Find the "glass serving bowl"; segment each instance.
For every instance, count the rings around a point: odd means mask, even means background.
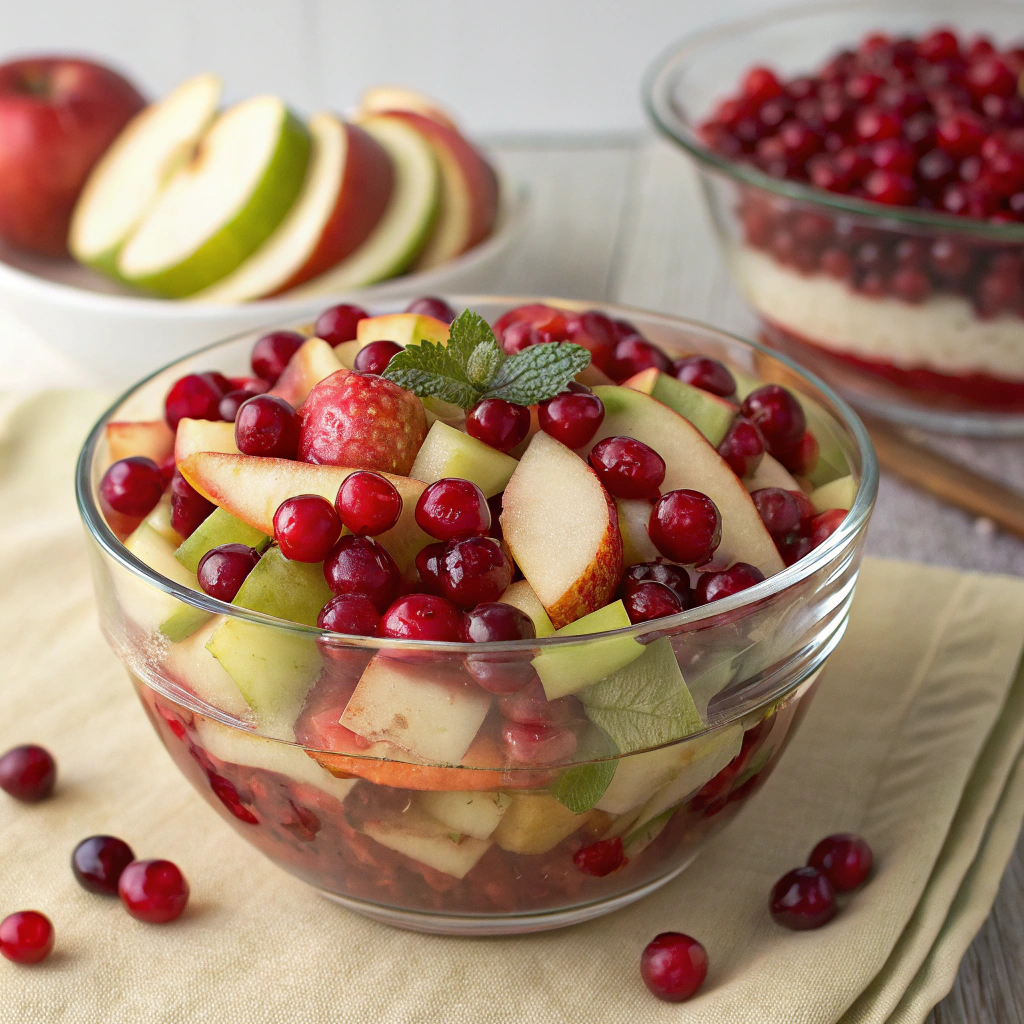
[[[738,288],[760,317],[763,341],[799,360],[866,412],[929,429],[990,436],[1024,434],[1024,306],[982,311],[988,275],[1010,258],[1017,267],[1024,239],[1024,224],[996,224],[919,209],[887,206],[774,177],[708,149],[697,130],[722,98],[735,94],[744,71],[763,64],[786,76],[812,72],[842,47],[853,46],[869,32],[917,36],[940,25],[952,26],[964,38],[986,32],[998,45],[1024,39],[1020,6],[983,0],[973,3],[921,0],[901,4],[868,0],[788,9],[730,24],[691,37],[662,58],[650,72],[645,92],[649,113],[658,128],[696,160],[712,220]],[[895,276],[905,254],[927,273],[927,288],[916,277],[912,292]],[[857,266],[879,266],[867,287],[857,275]]]
[[[679,874],[769,776],[809,703],[821,667],[844,633],[877,484],[877,465],[865,430],[842,400],[783,356],[698,323],[601,304],[608,316],[628,319],[669,353],[708,353],[754,380],[781,382],[800,394],[813,428],[858,482],[853,507],[834,534],[802,560],[742,594],[669,618],[601,634],[473,645],[344,637],[226,604],[165,578],[126,549],[103,519],[96,490],[110,458],[104,435],[108,420],[159,418],[168,386],[185,373],[214,367],[227,374],[245,372],[255,333],[228,339],[166,368],[125,395],[94,427],[79,458],[76,495],[87,527],[102,631],[126,667],[151,722],[180,770],[229,824],[273,861],[351,909],[391,924],[439,933],[498,934],[548,929],[589,919],[637,900]],[[466,663],[496,691],[504,680],[537,673],[546,680],[601,682],[590,694],[647,686],[656,699],[616,726],[619,748],[601,747],[576,695],[547,701],[537,683],[513,696],[499,696],[474,682]],[[573,757],[516,766],[502,752],[500,729],[508,722],[569,724],[580,737]],[[343,713],[403,731],[406,748],[364,740],[340,724]],[[492,321],[511,306],[538,299],[454,298]],[[682,728],[675,697],[684,678],[700,719]],[[621,839],[626,865],[608,874],[602,852],[617,849]],[[582,309],[582,304],[551,299],[561,308]],[[233,679],[243,681],[255,714]]]

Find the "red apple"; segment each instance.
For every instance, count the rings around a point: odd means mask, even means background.
[[[74,205],[93,166],[129,120],[145,106],[145,100],[129,81],[108,68],[80,59],[41,57],[14,61],[0,66],[0,237],[11,245],[46,256],[66,257],[68,228]]]

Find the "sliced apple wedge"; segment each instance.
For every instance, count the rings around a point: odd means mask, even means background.
[[[140,422],[108,422],[105,429],[111,460],[115,461],[134,456],[148,457],[158,464],[171,455],[174,449],[175,437],[164,420]]]
[[[168,645],[167,651],[161,666],[161,671],[210,706],[241,720],[250,720],[252,716],[249,706],[232,678],[208,649],[206,645],[225,620],[223,616],[214,616],[189,637],[179,642]]]
[[[816,513],[821,513],[833,509],[850,510],[855,499],[857,488],[857,483],[852,476],[845,476],[816,488],[810,495],[810,500]]]
[[[618,520],[623,542],[623,561],[624,567],[655,560],[660,554],[649,537],[648,528],[652,507],[651,502],[641,499],[629,499],[615,498],[618,515]]]
[[[416,801],[424,811],[459,834],[482,840],[488,839],[497,827],[512,798],[502,792],[474,791],[450,791],[446,792],[426,792],[419,795]]]
[[[237,303],[279,294],[322,274],[354,252],[376,228],[390,200],[395,180],[389,154],[372,135],[325,112],[309,119],[312,149],[303,187],[290,211],[267,241],[234,272],[193,297],[193,301],[211,303]]]
[[[191,455],[200,452],[214,452],[226,454],[240,454],[234,439],[234,424],[226,422],[185,418],[179,421],[174,443],[175,464],[179,465]]]
[[[754,472],[743,479],[744,486],[750,492],[769,487],[780,488],[786,490],[800,490],[799,484],[784,466],[771,456],[766,453]]]
[[[398,111],[411,111],[430,118],[436,122],[457,131],[457,127],[450,113],[433,99],[406,87],[391,85],[379,85],[367,89],[360,98],[356,116],[364,118],[373,114]]]
[[[518,464],[516,460],[477,439],[438,420],[431,426],[409,473],[410,477],[428,484],[447,477],[459,477],[476,483],[488,498],[503,492]]]
[[[716,449],[724,438],[738,413],[738,407],[725,399],[661,372],[656,368],[650,368],[636,374],[624,382],[623,385],[648,395],[667,405],[695,425]]]
[[[730,565],[739,560],[757,566],[767,578],[785,567],[747,491],[728,465],[694,425],[666,405],[643,393],[625,387],[597,387],[595,392],[605,405],[605,417],[592,443],[616,435],[636,438],[656,450],[666,462],[667,470],[661,493],[683,488],[695,489],[707,495],[716,503],[722,517],[722,540],[714,559],[716,565]]]
[[[612,598],[622,572],[622,542],[615,505],[590,467],[578,455],[543,431],[535,435],[504,490],[501,521],[504,537],[523,573],[539,597],[556,629],[606,605]]]
[[[274,232],[295,201],[303,184],[310,151],[310,136],[303,123],[276,97],[263,96],[244,101],[220,116],[203,138],[194,157],[173,176],[118,254],[117,271],[127,282],[166,297],[176,298],[195,294],[232,272]]]
[[[344,368],[331,345],[321,338],[308,338],[291,357],[283,373],[269,393],[282,398],[297,409],[316,385],[338,370]]]
[[[362,318],[357,325],[357,341],[360,348],[380,339],[392,341],[404,347],[425,340],[440,343],[447,343],[449,336],[449,325],[429,315],[410,313],[398,313]]]
[[[492,836],[493,840],[501,849],[516,853],[535,855],[545,853],[575,832],[594,817],[593,812],[575,814],[559,802],[549,793],[543,791],[513,794],[510,803]]]
[[[512,583],[499,599],[500,603],[508,604],[521,610],[531,618],[538,638],[549,636],[555,632],[554,627],[543,605],[528,581],[522,580]]]
[[[69,247],[75,259],[116,277],[117,256],[122,245],[148,211],[168,180],[193,157],[196,145],[215,117],[222,90],[221,78],[205,72],[185,81],[162,100],[148,106],[130,121],[94,168],[78,200],[70,226]]]

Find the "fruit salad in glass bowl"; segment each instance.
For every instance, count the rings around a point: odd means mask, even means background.
[[[273,861],[351,909],[391,923],[426,931],[490,935],[546,929],[587,919],[638,899],[675,876],[768,778],[807,706],[823,663],[843,635],[877,483],[875,459],[862,426],[842,400],[782,356],[700,324],[619,307],[479,297],[417,300],[402,314],[332,306],[312,324],[235,337],[173,364],[128,392],[95,426],[80,456],[77,497],[88,529],[102,629],[128,670],[144,708],[177,766],[225,820]]]
[[[1024,433],[1024,173],[1024,34],[1017,5],[986,2],[960,6],[919,2],[900,5],[868,2],[818,6],[763,16],[697,36],[667,57],[649,80],[649,109],[660,129],[696,159],[712,216],[738,288],[759,316],[766,342],[798,359],[867,411],[927,428],[981,434]]]

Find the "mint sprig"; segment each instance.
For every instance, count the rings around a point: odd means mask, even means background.
[[[585,734],[576,755],[588,763],[581,763],[567,769],[549,786],[549,793],[575,814],[582,814],[589,810],[601,799],[611,782],[619,762],[612,756],[618,753],[618,749],[610,737],[598,728]]]
[[[531,346],[511,356],[505,353],[487,322],[477,314],[467,309],[452,324],[447,345],[422,340],[408,346],[392,358],[382,376],[422,398],[434,397],[467,409],[484,399],[499,398],[517,405],[529,406],[545,400],[561,392],[570,381],[590,363],[590,352],[581,345],[554,342]]]

